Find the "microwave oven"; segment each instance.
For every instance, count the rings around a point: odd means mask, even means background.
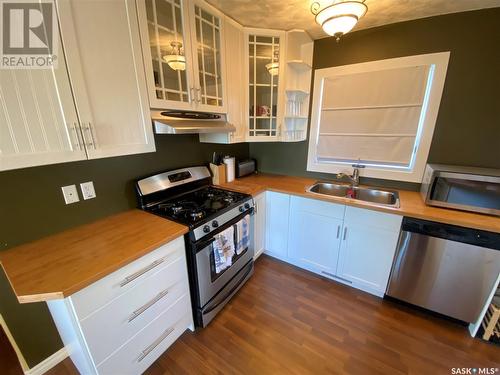
[[[424,173],[424,177],[421,188],[421,193],[424,200],[427,205],[449,208],[493,215],[500,216],[500,169],[492,169],[434,164],[428,164]]]

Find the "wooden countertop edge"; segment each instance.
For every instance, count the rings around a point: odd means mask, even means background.
[[[32,293],[19,292],[14,285],[3,262],[0,259],[0,264],[19,303],[45,302],[50,300],[63,299],[79,291],[114,272],[138,259],[165,244],[189,232],[189,227],[179,224],[179,228],[162,239],[146,246],[142,249],[133,253],[133,255],[123,258],[118,261],[87,278],[71,285],[70,287],[55,291],[43,291]]]
[[[61,299],[65,298],[62,292],[55,292],[39,294],[27,295],[18,295],[14,286],[3,264],[0,261],[0,266],[1,266],[12,289],[19,303],[21,304],[37,302],[44,302],[50,300]]]
[[[64,299],[66,296],[63,295],[63,293],[48,293],[44,294],[26,295],[21,296],[17,296],[17,299],[20,304],[32,303],[39,302],[46,302],[52,300]]]
[[[185,227],[185,229],[179,231],[169,236],[163,240],[151,245],[136,253],[132,257],[125,258],[100,272],[92,277],[74,285],[70,288],[67,288],[60,292],[41,294],[49,297],[41,301],[44,301],[69,297],[74,294],[95,282],[109,275],[123,267],[144,256],[161,246],[187,233],[189,228]],[[21,298],[25,300],[30,297],[29,296],[22,296],[17,298],[21,304],[26,302],[21,302]],[[31,302],[33,301],[26,301]]]

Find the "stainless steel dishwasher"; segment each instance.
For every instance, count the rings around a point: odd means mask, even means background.
[[[500,271],[500,234],[404,217],[399,242],[386,294],[397,299],[467,322],[475,322],[491,291]]]

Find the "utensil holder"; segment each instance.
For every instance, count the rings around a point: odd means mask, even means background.
[[[212,163],[211,162],[209,166],[212,173],[212,183],[215,185],[221,185],[226,183],[227,182],[226,173],[226,164],[216,165]]]

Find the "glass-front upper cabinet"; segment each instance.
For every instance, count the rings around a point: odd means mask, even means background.
[[[222,26],[221,16],[215,9],[204,3],[199,3],[195,0],[137,0],[137,2],[150,102],[152,109],[170,109],[191,110],[215,112],[224,112],[225,102],[223,85],[224,79],[223,75]]]
[[[195,41],[195,46],[198,71],[197,100],[199,105],[206,107],[209,111],[211,107],[224,107],[221,67],[221,29],[222,19],[216,15],[195,3],[194,5]]]
[[[189,36],[186,32],[185,21],[188,8],[179,0],[137,0],[138,7],[145,64],[150,103],[153,108],[165,108],[190,109],[194,98],[194,83],[189,72],[191,61],[189,42]]]
[[[247,36],[248,46],[248,80],[249,94],[248,98],[249,108],[248,140],[258,141],[273,140],[277,140],[280,135],[280,126],[282,115],[282,91],[280,87],[283,74],[283,67],[282,58],[283,52],[281,46],[284,45],[284,33],[270,31],[268,34],[253,33],[250,29]]]

